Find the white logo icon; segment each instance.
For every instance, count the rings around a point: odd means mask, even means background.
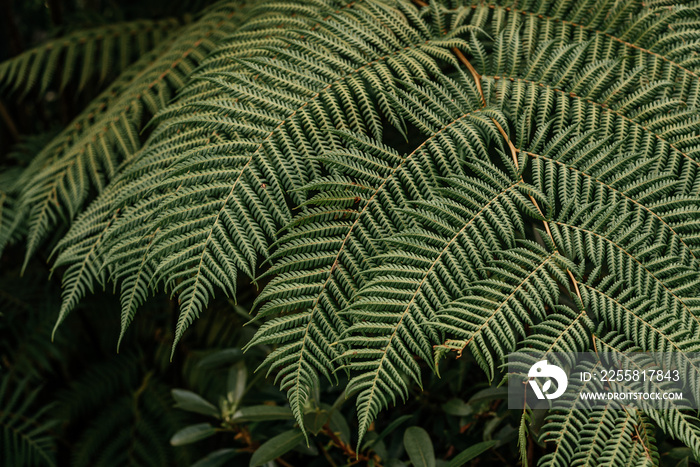
[[[541,360],[533,365],[530,369],[528,375],[531,378],[550,378],[543,384],[541,389],[535,379],[531,379],[529,382],[534,392],[538,399],[555,399],[561,396],[567,388],[568,380],[566,373],[557,365],[547,364],[547,360]],[[551,378],[555,380],[557,384],[557,390],[551,394],[546,394],[552,384]]]

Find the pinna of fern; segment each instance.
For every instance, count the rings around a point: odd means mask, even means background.
[[[0,456],[5,465],[56,465],[55,454],[55,441],[51,432],[58,422],[50,418],[49,414],[52,408],[51,404],[46,404],[37,410],[35,406],[40,389],[36,388],[32,390],[30,378],[18,381],[9,374],[2,374],[0,378],[0,402],[3,406],[0,410],[0,433],[4,445],[12,448],[4,449]]]
[[[33,255],[47,237],[50,230],[63,220],[70,221],[81,209],[93,190],[101,192],[118,171],[121,162],[133,156],[142,145],[140,133],[147,122],[147,116],[155,114],[168,103],[176,91],[184,85],[188,75],[214,46],[217,37],[222,37],[236,27],[235,13],[239,8],[239,1],[220,2],[203,12],[198,20],[183,27],[173,41],[161,41],[131,64],[58,135],[37,154],[16,182],[14,191],[20,216],[8,228],[9,233],[26,228],[27,260]],[[10,68],[24,59],[20,56],[8,62]],[[94,66],[94,61],[85,58],[85,67]],[[71,67],[64,66],[65,73],[70,73]],[[20,73],[26,67],[18,66]],[[109,51],[100,49],[107,56]],[[6,246],[0,242],[0,249]]]
[[[82,90],[94,73],[98,74],[100,83],[105,81],[112,72],[121,73],[138,57],[144,55],[169,36],[172,31],[178,29],[179,23],[174,17],[164,20],[154,21],[142,20],[103,26],[87,30],[81,30],[47,42],[0,64],[0,88],[11,87],[12,91],[24,96],[39,84],[38,93],[43,95],[58,78],[56,75],[57,69],[62,68],[58,89],[62,91],[68,83],[75,79],[79,69],[78,91]]]

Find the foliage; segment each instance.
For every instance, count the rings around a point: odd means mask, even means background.
[[[664,0],[500,1],[317,0],[245,2],[218,1],[183,19],[134,20],[77,32],[37,47],[0,65],[0,82],[24,94],[51,89],[60,94],[77,78],[75,92],[92,98],[68,126],[23,157],[9,157],[0,180],[0,245],[10,272],[43,273],[42,256],[62,279],[61,305],[38,322],[56,318],[52,338],[73,332],[79,318],[94,349],[111,342],[120,349],[63,371],[65,412],[74,463],[171,463],[209,452],[197,465],[221,465],[243,454],[253,466],[281,459],[336,463],[358,460],[374,465],[408,460],[414,465],[460,464],[476,457],[542,465],[658,465],[664,459],[700,459],[700,420],[682,404],[669,403],[668,410],[508,411],[501,405],[504,357],[513,352],[675,351],[675,361],[649,360],[652,365],[681,368],[688,392],[700,399],[698,364],[690,355],[700,349],[700,113],[700,2],[672,4]],[[110,286],[120,293],[120,335],[104,321],[97,327],[83,300],[113,303],[104,293],[87,299],[88,292]],[[485,375],[476,396],[463,381],[477,365]],[[50,361],[37,371],[15,370],[39,381],[56,370]],[[75,427],[91,413],[101,413],[86,433]],[[282,392],[251,370],[264,366]],[[421,410],[440,406],[443,411],[430,422]],[[135,318],[137,310],[155,305],[154,315]],[[64,60],[61,80],[53,75],[59,60]],[[409,425],[404,411],[419,406]],[[77,353],[68,342],[57,353]],[[31,362],[34,351],[15,355]],[[166,441],[189,454],[176,455]],[[256,316],[242,327],[248,310]],[[30,464],[33,451],[21,451]]]

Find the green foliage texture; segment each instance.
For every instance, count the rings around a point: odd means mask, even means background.
[[[673,351],[676,359],[651,363],[681,368],[687,391],[700,401],[700,362],[688,356],[700,351],[700,9],[699,1],[639,0],[355,0],[220,1],[182,19],[133,20],[69,33],[0,64],[2,95],[17,100],[48,91],[95,94],[68,125],[9,161],[0,176],[0,248],[7,264],[33,277],[45,262],[62,283],[60,303],[36,323],[53,325],[57,343],[77,312],[109,356],[72,382],[60,410],[88,411],[98,406],[113,423],[98,423],[82,436],[74,461],[80,465],[127,454],[133,463],[173,462],[171,448],[149,451],[148,437],[168,439],[184,415],[170,406],[168,358],[178,360],[180,345],[245,348],[248,360],[271,378],[287,398],[273,401],[286,411],[242,407],[245,367],[231,363],[219,408],[194,393],[174,392],[179,407],[212,419],[180,430],[170,442],[180,447],[233,429],[239,441],[251,433],[233,426],[284,419],[289,431],[268,433],[271,443],[211,453],[208,466],[251,452],[251,465],[262,465],[325,434],[334,448],[357,453],[369,464],[407,455],[413,465],[435,465],[433,440],[447,435],[414,427],[387,439],[400,451],[375,450],[382,420],[400,421],[401,406],[432,390],[439,372],[451,375],[465,364],[484,373],[482,385],[497,394],[506,356],[514,352]],[[514,447],[513,461],[548,466],[592,465],[641,466],[700,459],[700,422],[695,411],[670,401],[666,410],[519,411],[511,432],[487,436],[446,455],[470,461],[498,443]],[[0,407],[0,440],[25,464],[51,458],[52,406],[16,399],[33,374],[15,371],[0,381],[0,402],[30,415],[9,419]],[[215,303],[254,314],[244,333],[240,314],[231,329],[235,340],[207,337],[226,322]],[[86,308],[96,289],[112,289],[120,310]],[[449,410],[465,422],[484,401],[465,403],[461,385]],[[353,436],[333,415],[346,396],[355,402],[340,418],[352,416]],[[141,341],[153,319],[160,319],[157,352]],[[43,341],[16,358],[53,359]],[[108,325],[92,326],[84,314],[109,314]],[[104,383],[103,402],[90,399],[90,384]],[[511,415],[502,413],[483,431],[491,433]],[[331,406],[320,401],[335,390],[340,402]],[[183,378],[206,394],[210,385]],[[153,301],[161,311],[140,317]],[[62,414],[69,421],[84,413]]]

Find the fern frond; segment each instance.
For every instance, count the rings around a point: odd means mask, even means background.
[[[475,164],[471,167],[490,181],[490,186],[475,178],[452,178],[445,181],[447,185],[442,191],[442,203],[416,201],[410,215],[417,226],[387,240],[393,248],[390,252],[377,257],[379,265],[364,272],[372,277],[361,290],[348,310],[353,322],[342,342],[350,348],[344,355],[351,360],[347,368],[361,372],[348,383],[350,389],[359,389],[358,404],[360,439],[380,409],[386,406],[388,394],[395,403],[396,395],[406,396],[406,388],[400,375],[404,373],[415,381],[420,382],[420,369],[413,359],[413,353],[427,361],[431,361],[432,345],[438,342],[439,334],[428,324],[435,320],[438,306],[460,295],[477,279],[485,279],[491,252],[498,243],[514,245],[516,233],[524,232],[518,221],[518,207],[530,204],[521,188],[522,180],[510,178],[492,166]]]
[[[528,167],[535,185],[495,209],[497,216],[489,215],[493,199],[478,195],[479,182],[488,180],[492,189],[498,192],[497,177],[473,164],[467,166],[482,179],[461,181],[460,189],[471,195],[458,197],[443,190],[434,202],[414,202],[413,214],[427,231],[410,228],[390,238],[391,252],[376,258],[382,265],[366,271],[374,276],[347,309],[353,321],[348,333],[357,332],[357,338],[341,340],[349,347],[345,355],[359,361],[348,366],[361,372],[355,379],[369,395],[359,399],[360,431],[387,401],[386,395],[401,394],[403,385],[397,367],[419,382],[420,375],[412,355],[429,358],[432,329],[439,329],[452,336],[461,336],[460,348],[469,347],[477,360],[490,375],[496,364],[518,345],[549,352],[585,351],[591,345],[590,336],[595,324],[602,322],[619,331],[645,350],[677,351],[677,363],[694,375],[697,369],[686,353],[698,351],[697,335],[699,310],[694,299],[700,279],[697,261],[681,236],[653,210],[655,202],[664,202],[675,184],[665,175],[656,175],[649,164],[626,155],[612,156],[617,149],[603,141],[590,141],[588,134],[571,139],[569,130],[553,136],[543,152],[562,165],[556,168],[536,158]],[[528,253],[502,249],[514,246],[514,233],[526,234],[518,225],[523,216],[543,221],[548,232],[540,231],[540,238],[548,238],[551,254],[531,242]],[[555,305],[560,287],[571,288],[567,274],[571,274],[582,309],[575,311]],[[473,220],[459,216],[473,204],[484,219],[473,232],[470,228]],[[459,245],[458,235],[446,242],[440,236],[454,232],[466,235],[465,245],[452,253],[442,245]],[[441,324],[430,327],[420,322],[431,312],[442,317]],[[413,287],[426,285],[428,294],[416,302]],[[593,268],[586,281],[581,280],[583,263],[590,262]],[[616,295],[610,302],[593,299],[596,293]],[[394,351],[387,343],[394,339],[407,342]],[[552,258],[559,258],[558,267],[540,269]],[[403,319],[417,320],[411,327],[402,331]],[[532,325],[529,337],[521,341],[526,323]],[[520,178],[514,178],[511,186],[527,186]],[[376,366],[378,361],[392,363],[388,370]],[[360,350],[377,342],[381,350]],[[433,259],[449,260],[449,264],[440,267]],[[696,395],[698,387],[691,376],[690,388]],[[552,317],[546,317],[545,306],[552,307]],[[419,311],[408,313],[415,301]],[[548,212],[549,219],[542,219],[542,209]],[[427,275],[437,268],[434,281]],[[511,255],[520,255],[520,267]],[[694,205],[698,201],[688,197],[685,201]],[[495,261],[499,255],[511,261]],[[533,204],[545,206],[536,212]],[[525,283],[529,293],[520,290]],[[639,176],[648,169],[650,176]],[[390,377],[395,387],[386,382]]]
[[[299,313],[266,322],[250,345],[262,342],[286,344],[267,359],[271,370],[277,370],[298,384],[304,374],[303,388],[309,388],[316,377],[302,362],[310,357],[319,372],[327,375],[335,370],[342,355],[343,342],[336,346],[330,346],[346,328],[345,319],[337,314],[366,281],[360,273],[377,262],[371,256],[386,250],[387,244],[374,240],[395,232],[411,223],[396,207],[405,206],[408,200],[421,195],[420,190],[413,191],[402,188],[402,184],[434,177],[431,171],[448,175],[462,170],[454,161],[461,157],[456,142],[474,141],[475,150],[486,156],[476,137],[482,126],[488,126],[486,115],[473,114],[476,91],[464,78],[460,83],[468,86],[459,95],[460,103],[468,109],[463,111],[453,102],[449,113],[440,116],[445,134],[435,129],[435,136],[404,158],[382,145],[357,135],[341,134],[353,145],[349,149],[330,153],[318,159],[339,172],[338,177],[326,177],[308,184],[304,190],[321,190],[332,188],[334,192],[322,191],[324,198],[313,197],[306,203],[324,207],[312,209],[294,222],[290,231],[280,239],[271,259],[276,262],[269,273],[277,275],[258,298],[261,316],[290,312]],[[406,103],[401,113],[408,118],[420,113],[421,107]],[[430,159],[432,145],[443,146],[445,151],[437,163]],[[306,357],[304,347],[327,349],[324,353],[313,351],[313,356]],[[290,396],[302,406],[305,399],[296,400],[297,386]],[[410,87],[421,92],[430,92],[429,88]],[[296,338],[301,334],[305,336],[300,345]],[[409,96],[408,92],[397,91],[400,96]]]
[[[677,351],[677,359],[687,358],[685,352],[698,352],[700,343],[697,339],[700,311],[695,298],[700,281],[697,264],[693,258],[676,256],[677,244],[658,243],[652,234],[642,232],[646,219],[633,209],[626,213],[621,205],[605,205],[596,208],[589,206],[571,210],[550,223],[553,236],[562,249],[574,259],[587,259],[595,268],[587,280],[580,283],[582,297],[598,320],[621,332],[646,351]],[[610,272],[603,278],[597,277],[606,266]],[[696,394],[697,386],[694,381],[688,381]],[[634,297],[628,293],[634,289]]]
[[[678,403],[667,402],[663,410],[623,407],[614,402],[607,403],[603,408],[585,409],[588,403],[580,398],[580,393],[603,390],[600,381],[581,382],[572,377],[572,385],[564,399],[556,402],[552,412],[548,413],[540,440],[554,443],[555,449],[541,460],[542,465],[591,465],[603,462],[607,465],[658,465],[659,459],[654,437],[649,431],[649,418],[653,419],[674,437],[682,437],[684,442],[690,446],[697,445],[698,420],[686,414],[687,403],[682,401]],[[612,359],[625,368],[640,371],[651,368],[664,368],[663,363],[654,361],[654,354],[634,353],[642,350],[619,333],[606,331],[603,326],[593,331],[600,360],[595,363],[588,361],[579,362],[572,371],[595,371],[596,364],[605,369],[612,364]],[[642,388],[622,382],[611,383],[613,391],[668,391],[668,382],[650,381]]]
[[[176,334],[176,341],[218,288],[233,293],[238,270],[253,276],[259,255],[267,256],[269,240],[292,217],[286,196],[299,205],[306,196],[297,189],[320,176],[319,156],[342,149],[344,143],[337,135],[329,139],[320,136],[335,127],[362,133],[369,131],[380,137],[380,115],[402,126],[387,96],[400,81],[421,69],[419,76],[439,73],[435,51],[452,43],[427,36],[427,26],[421,24],[412,7],[403,5],[401,13],[378,2],[349,6],[313,22],[304,32],[279,36],[290,50],[311,50],[328,57],[328,64],[316,62],[308,55],[290,52],[273,60],[265,48],[247,58],[232,57],[230,71],[203,73],[200,80],[215,81],[221,88],[221,97],[174,106],[159,117],[167,120],[154,135],[153,152],[143,153],[143,161],[162,160],[162,149],[182,131],[193,127],[193,137],[210,136],[221,144],[193,148],[161,166],[159,174],[132,171],[122,178],[135,182],[145,176],[160,180],[157,186],[142,184],[144,192],[130,192],[124,204],[139,203],[124,211],[105,235],[107,265],[117,279],[129,275],[127,256],[149,267],[148,287],[162,285],[180,296],[181,312]],[[356,43],[358,33],[366,45],[362,55],[352,51],[346,44]],[[196,116],[175,117],[184,110],[197,110]],[[354,99],[364,102],[355,111]],[[129,321],[134,311],[124,309]],[[142,256],[133,254],[138,247]],[[370,96],[378,96],[374,105]]]
[[[579,50],[573,46],[559,52],[558,57],[567,62],[586,55],[589,60],[614,60],[625,57],[629,63],[642,68],[647,81],[663,80],[673,83],[664,93],[664,97],[682,100],[692,107],[696,107],[700,101],[698,78],[700,70],[697,54],[700,49],[699,32],[692,22],[698,19],[698,5],[685,5],[648,7],[636,2],[613,2],[609,0],[589,0],[581,2],[552,2],[542,6],[533,1],[491,5],[468,5],[457,9],[450,27],[455,29],[468,25],[484,28],[485,23],[491,25],[490,35],[498,40],[494,41],[495,52],[487,57],[480,53],[476,62],[488,66],[478,70],[483,74],[517,71],[518,66],[530,61],[538,65],[532,72],[543,78],[552,78],[568,68],[556,66],[546,58],[546,50],[568,42],[588,43],[586,54],[579,55]],[[513,49],[513,41],[517,41],[519,47]]]
[[[405,0],[308,0],[297,2],[260,2],[245,8],[239,26],[234,4],[220,3],[148,60],[134,64],[112,88],[122,96],[102,95],[71,128],[37,156],[11,191],[13,219],[27,219],[30,255],[62,217],[76,220],[57,246],[55,268],[66,268],[59,324],[93,286],[115,284],[122,297],[122,336],[147,296],[160,288],[180,299],[175,345],[217,292],[235,296],[239,275],[272,277],[256,301],[261,328],[249,344],[275,346],[265,362],[287,394],[300,427],[308,397],[323,377],[333,381],[339,370],[350,374],[349,392],[356,392],[361,441],[377,413],[421,383],[422,359],[436,372],[438,358],[453,350],[470,352],[491,379],[508,354],[528,350],[543,353],[587,351],[600,345],[653,352],[675,351],[671,364],[682,369],[694,398],[700,396],[698,364],[690,355],[700,347],[700,221],[700,64],[699,5],[614,0],[486,2],[434,1],[422,8]],[[697,422],[680,402],[664,413],[608,406],[585,413],[554,410],[547,417],[543,440],[557,442],[544,465],[628,464],[651,465],[659,463],[648,419],[699,453]],[[7,231],[0,216],[0,232],[21,232],[23,225],[15,220]],[[140,134],[148,115],[155,115],[145,142]],[[148,92],[148,84],[165,81],[157,93]],[[82,210],[93,191],[98,197]]]
[[[5,170],[2,175],[8,175],[0,177],[0,255],[5,246],[15,240],[17,236],[16,230],[19,223],[16,208],[16,199],[12,192],[13,191],[14,179],[17,176],[18,170]]]
[[[50,431],[56,422],[48,419],[48,412],[52,409],[51,404],[36,408],[36,399],[41,389],[30,390],[30,380],[24,380],[16,384],[8,373],[0,376],[0,457],[4,465],[56,465],[54,438]]]
[[[540,322],[541,331],[535,328],[533,332],[561,338],[565,337],[565,333],[561,333],[560,324],[554,316],[544,323],[549,310],[555,309],[563,314],[563,319],[569,318],[570,310],[558,307],[559,283],[567,283],[566,272],[569,262],[555,251],[550,253],[539,245],[529,242],[527,246],[502,251],[498,253],[497,258],[484,270],[491,275],[488,279],[477,281],[469,286],[469,294],[441,307],[434,326],[457,339],[461,349],[468,349],[491,380],[498,362],[502,360],[514,350],[520,339],[526,335],[526,326],[535,326],[535,322]],[[566,332],[575,332],[576,328],[563,326]]]
[[[25,96],[32,88],[39,85],[38,93],[43,94],[57,79],[57,70],[62,69],[59,86],[62,91],[67,84],[77,78],[79,91],[83,89],[91,77],[99,72],[99,81],[103,82],[110,73],[120,73],[139,57],[143,56],[179,28],[180,22],[174,18],[159,20],[140,20],[103,26],[74,32],[36,47],[0,64],[0,89],[8,88]]]
[[[103,465],[108,466],[133,465],[156,465],[160,466],[175,465],[184,465],[184,459],[179,459],[169,447],[168,440],[175,431],[175,426],[182,423],[178,414],[168,410],[171,405],[167,388],[163,384],[156,381],[146,381],[142,389],[134,388],[132,393],[120,394],[117,398],[107,401],[95,418],[96,422],[84,430],[73,454],[72,463],[77,466]]]
[[[140,131],[143,127],[145,115],[156,113],[166,105],[175,91],[183,86],[187,77],[213,46],[217,37],[223,37],[238,24],[230,19],[238,9],[238,1],[221,2],[197,21],[185,27],[174,41],[163,43],[126,69],[124,73],[83,111],[72,124],[54,139],[34,160],[26,170],[18,184],[21,188],[18,201],[20,213],[28,218],[27,259],[35,252],[50,230],[62,219],[70,220],[75,216],[89,196],[91,188],[100,192],[116,172],[121,161],[132,157],[141,147]]]

